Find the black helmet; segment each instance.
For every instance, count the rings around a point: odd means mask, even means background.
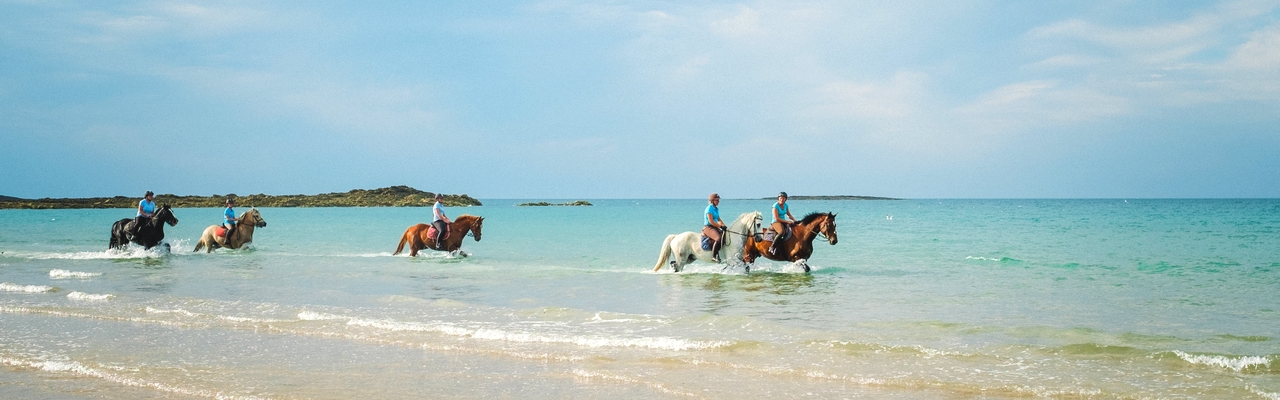
[[[151,191],[146,191],[146,194],[145,192],[144,197],[148,196],[152,196],[155,194]]]
[[[785,191],[779,193],[778,197],[787,198],[789,197]]]
[[[228,204],[233,204],[234,202],[234,198],[232,197],[227,197],[226,202]]]

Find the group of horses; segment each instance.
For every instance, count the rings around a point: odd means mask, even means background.
[[[777,233],[770,237],[761,228],[762,215],[758,210],[742,214],[727,227],[719,251],[732,257],[720,257],[701,246],[700,233],[690,232],[668,235],[662,245],[655,272],[668,265],[676,272],[681,272],[686,265],[698,260],[709,263],[720,263],[720,259],[741,261],[749,273],[752,263],[761,256],[774,261],[798,262],[805,272],[811,271],[806,262],[813,252],[813,240],[823,236],[832,246],[837,243],[835,213],[810,213],[799,220],[778,246],[772,246]],[[437,245],[434,233],[427,224],[412,225],[405,231],[393,255],[400,254],[408,244],[410,256],[416,256],[420,250],[429,249],[450,252],[460,250],[464,237],[471,236],[477,242],[481,240],[484,217],[463,214],[449,224],[444,242]],[[139,227],[129,229],[133,219],[121,219],[113,224],[109,248],[121,249],[131,242],[149,249],[161,245],[168,251],[168,245],[162,243],[165,225],[174,226],[179,222],[168,204],[159,206],[152,218]],[[237,249],[252,241],[255,228],[264,228],[266,223],[257,209],[252,207],[239,216],[239,223],[231,235],[218,235],[225,229],[218,225],[212,225],[205,229],[193,251],[204,249],[209,252],[216,248]]]
[[[135,220],[126,218],[113,223],[108,248],[120,250],[132,243],[142,246],[147,250],[159,246],[168,251],[170,246],[164,242],[164,225],[175,226],[179,222],[169,204],[159,206],[153,216],[138,227],[131,227]],[[230,235],[220,234],[226,229],[219,225],[211,225],[204,230],[200,239],[193,251],[198,251],[205,247],[209,253],[216,248],[237,249],[252,241],[255,228],[266,227],[266,222],[257,209],[252,207],[239,216],[237,227]]]
[[[820,236],[825,238],[829,244],[834,245],[838,242],[836,230],[835,213],[812,213],[800,219],[792,228],[792,232],[775,247],[772,242],[779,234],[761,230],[762,213],[753,211],[741,215],[728,226],[722,237],[720,252],[742,262],[748,273],[752,264],[761,256],[771,260],[797,263],[808,273],[811,269],[807,262],[813,251],[813,241]],[[686,265],[698,260],[709,263],[716,263],[729,258],[719,257],[701,246],[700,234],[695,231],[669,235],[663,242],[658,261],[654,268],[655,273],[668,265],[676,272],[681,272]]]

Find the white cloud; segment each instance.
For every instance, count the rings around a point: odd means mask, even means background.
[[[865,82],[861,83],[844,80],[833,81],[820,86],[814,96],[821,103],[814,109],[819,115],[878,120],[903,118],[917,113],[917,105],[924,94],[924,83],[927,79],[926,74],[910,72],[899,72],[886,82]]]

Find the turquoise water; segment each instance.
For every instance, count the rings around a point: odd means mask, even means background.
[[[471,397],[882,398],[1280,398],[1280,200],[990,200],[792,201],[792,212],[837,211],[839,244],[816,242],[809,275],[796,266],[761,259],[747,275],[742,267],[694,263],[682,273],[651,272],[665,235],[699,228],[702,200],[593,200],[594,207],[515,207],[521,200],[484,200],[485,206],[448,210],[486,217],[482,239],[462,245],[467,257],[428,252],[417,258],[390,255],[405,227],[429,220],[429,208],[260,209],[269,226],[258,230],[251,249],[191,253],[200,231],[220,218],[221,209],[177,209],[178,225],[165,230],[173,253],[105,250],[111,222],[131,215],[128,210],[0,210],[0,397],[109,398],[376,398]],[[720,205],[726,220],[748,211],[767,211],[772,201],[726,200]]]

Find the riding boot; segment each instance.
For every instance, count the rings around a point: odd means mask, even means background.
[[[721,248],[721,242],[717,240],[712,246],[712,257],[713,261],[717,263],[721,263],[722,261],[720,257],[719,252]]]

